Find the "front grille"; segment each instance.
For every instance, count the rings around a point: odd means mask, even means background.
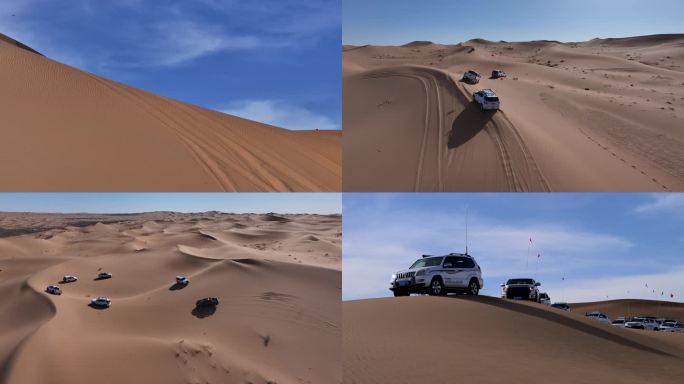
[[[526,287],[509,287],[506,292],[507,294],[507,298],[521,297],[525,299],[529,297],[530,293],[530,288]]]
[[[396,276],[397,279],[411,278],[412,277],[415,275],[415,272],[407,272],[403,273],[397,273]]]

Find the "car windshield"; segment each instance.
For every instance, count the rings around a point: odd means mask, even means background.
[[[508,285],[517,284],[534,284],[534,281],[531,279],[509,279],[507,283]]]
[[[413,263],[413,265],[408,269],[412,269],[426,267],[438,266],[442,264],[443,257],[426,257],[428,258],[424,258],[420,259]]]

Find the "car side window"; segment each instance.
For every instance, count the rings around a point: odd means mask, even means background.
[[[447,256],[449,257],[445,257],[443,265],[444,268],[454,268],[458,267],[457,262],[457,258],[452,256]],[[450,264],[451,266],[448,265]]]

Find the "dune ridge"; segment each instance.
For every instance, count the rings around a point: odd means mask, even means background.
[[[155,212],[127,215],[1,213],[0,228],[14,231],[0,238],[0,295],[9,299],[0,301],[0,383],[48,382],[53,383],[90,382],[245,383],[294,383],[341,382],[341,309],[339,304],[341,288],[341,224],[340,215],[276,215],[283,220],[266,221],[263,215],[243,214]],[[258,236],[258,248],[230,234],[235,225]],[[216,310],[195,308],[195,299],[216,295],[221,301]],[[89,300],[103,294],[112,299],[112,308],[101,310],[88,307]],[[53,296],[43,292],[48,283],[62,287],[63,295]],[[56,284],[65,273],[80,277],[76,283]],[[181,273],[190,279],[189,286],[177,286],[173,278]],[[101,271],[113,272],[113,278],[98,281],[95,277]],[[303,241],[306,236],[315,236],[319,242]],[[144,253],[134,245],[144,243]]]
[[[344,191],[393,190],[400,191],[684,191],[684,132],[680,129],[684,120],[684,54],[682,50],[684,35],[656,35],[621,39],[601,39],[578,43],[564,43],[555,41],[495,42],[477,39],[454,45],[415,42],[400,46],[343,46],[343,111],[345,124],[344,169]],[[485,88],[495,89],[501,100],[503,109],[495,113],[482,114],[471,100],[473,91]],[[459,83],[462,73],[471,69],[484,75],[479,85]],[[507,79],[489,79],[492,69],[503,69],[509,74]]]
[[[0,147],[4,160],[0,165],[0,190],[67,191],[339,191],[341,187],[341,131],[290,131],[191,105],[134,88],[62,64],[40,55],[8,38],[1,38],[0,43],[0,80],[4,83],[0,95],[0,112],[3,117]]]

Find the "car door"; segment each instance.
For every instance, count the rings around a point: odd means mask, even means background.
[[[441,274],[442,274],[445,286],[450,287],[454,287],[457,280],[455,275],[457,270],[456,265],[457,267],[456,257],[452,256],[448,256],[444,258],[442,266],[442,270]]]
[[[444,264],[445,268],[444,269],[449,277],[449,283],[444,282],[448,287],[457,288],[462,288],[466,287],[468,283],[467,279],[475,264],[469,258],[457,256],[450,256],[445,258]],[[445,267],[449,265],[449,269]]]

